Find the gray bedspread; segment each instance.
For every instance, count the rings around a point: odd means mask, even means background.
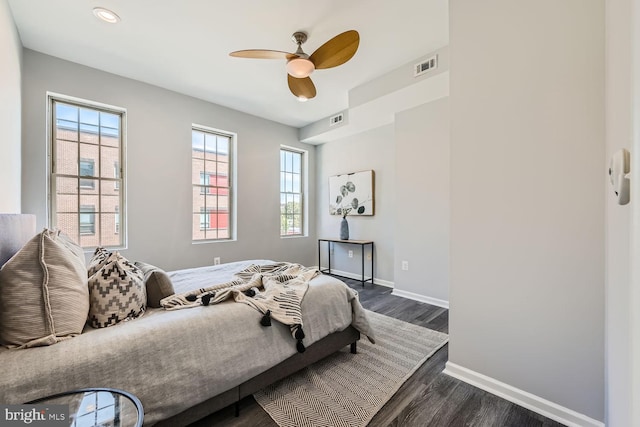
[[[276,322],[270,327],[260,326],[261,314],[247,305],[229,301],[217,305],[172,311],[152,309],[139,318],[104,329],[86,328],[82,335],[50,346],[17,350],[0,348],[0,402],[7,404],[21,403],[68,390],[90,387],[111,387],[126,390],[140,398],[145,409],[145,426],[166,418],[236,386],[277,364],[296,353],[288,327]],[[304,344],[308,346],[333,332],[340,331],[352,324],[365,335],[374,338],[363,310],[353,291],[337,279],[321,274],[312,280],[302,304],[305,335]],[[230,280],[234,273],[257,260],[217,266],[170,272],[177,293]]]

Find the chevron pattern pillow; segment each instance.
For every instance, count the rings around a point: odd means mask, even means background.
[[[97,328],[112,326],[120,322],[139,317],[146,311],[146,293],[143,272],[116,251],[109,253],[100,266],[89,278],[88,283],[90,297],[89,322],[92,327]]]
[[[90,277],[98,271],[105,263],[110,254],[108,250],[103,247],[97,247],[92,257],[89,261],[87,268],[88,277]]]

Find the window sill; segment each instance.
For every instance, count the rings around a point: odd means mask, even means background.
[[[121,251],[126,250],[129,248],[126,246],[96,246],[92,247],[83,247],[82,249],[85,255],[93,256],[92,255],[96,252],[94,251],[99,247],[104,247],[106,250],[111,251]]]
[[[197,240],[192,240],[192,244],[195,245],[207,244],[212,243],[222,243],[231,242],[235,242],[238,240],[235,238],[230,238],[228,239],[217,239]]]

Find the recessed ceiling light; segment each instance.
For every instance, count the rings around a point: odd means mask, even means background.
[[[93,10],[93,14],[98,18],[108,23],[114,24],[120,21],[120,17],[112,11],[105,8],[99,7],[95,7]]]

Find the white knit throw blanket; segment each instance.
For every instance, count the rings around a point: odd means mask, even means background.
[[[299,264],[285,263],[275,263],[266,265],[251,265],[245,269],[235,274],[236,279],[232,281],[194,290],[181,294],[176,294],[165,298],[160,301],[161,306],[167,310],[181,309],[204,305],[216,304],[231,298],[238,302],[245,303],[265,315],[261,323],[265,326],[270,326],[269,317],[291,327],[292,336],[297,340],[297,348],[299,352],[304,352],[302,341],[304,334],[302,327],[301,302],[308,288],[309,281],[320,273],[316,268],[308,268]]]

